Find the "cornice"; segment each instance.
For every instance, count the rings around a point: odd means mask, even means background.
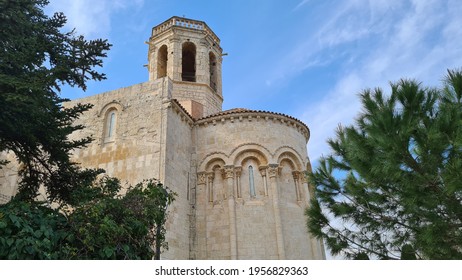
[[[201,118],[196,120],[195,123],[196,126],[204,126],[215,125],[218,123],[252,121],[270,121],[279,122],[296,129],[305,136],[306,140],[308,140],[310,136],[310,131],[307,125],[301,121],[293,117],[280,113],[271,112],[269,111],[253,110],[238,108],[224,111]]]

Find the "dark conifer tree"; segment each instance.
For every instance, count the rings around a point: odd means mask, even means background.
[[[83,36],[78,36],[74,31],[68,32],[61,31],[67,19],[62,13],[57,13],[50,17],[44,14],[43,7],[49,3],[45,0],[0,0],[0,152],[5,151],[14,153],[21,166],[20,174],[22,175],[19,196],[27,200],[33,199],[37,194],[40,185],[46,186],[49,200],[72,203],[71,190],[80,186],[90,185],[99,170],[83,170],[70,161],[70,153],[73,149],[83,147],[92,140],[88,138],[72,141],[68,137],[71,133],[83,128],[72,124],[74,120],[91,106],[82,104],[69,108],[63,108],[62,104],[65,100],[59,96],[61,87],[66,84],[86,90],[86,81],[105,79],[104,74],[97,72],[94,67],[102,66],[102,59],[111,46],[106,40],[85,40]]]
[[[175,194],[156,180],[147,180],[125,189],[125,195],[120,195],[122,187],[118,179],[106,177],[95,180],[101,170],[83,170],[69,159],[73,149],[84,147],[92,139],[69,140],[69,134],[84,127],[73,124],[76,119],[92,105],[80,105],[63,108],[64,99],[59,96],[61,88],[65,84],[86,90],[86,81],[105,79],[104,74],[97,72],[94,68],[102,66],[102,61],[111,45],[105,40],[86,40],[72,32],[61,31],[67,19],[61,12],[49,17],[42,11],[48,0],[0,0],[0,152],[9,152],[15,155],[21,167],[20,173],[22,178],[18,195],[5,205],[0,205],[0,259],[147,259],[158,258],[162,248],[167,249],[165,222],[167,217],[167,207],[173,202]],[[35,199],[41,186],[46,188],[48,201],[44,203]],[[59,208],[50,208],[50,202],[54,202]]]

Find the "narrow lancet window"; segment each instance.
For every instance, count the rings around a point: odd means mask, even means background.
[[[253,167],[251,166],[250,165],[248,169],[249,177],[250,194],[251,197],[256,197],[255,185],[254,180]]]
[[[106,118],[104,138],[104,142],[109,142],[114,140],[116,124],[117,117],[116,110],[113,110],[109,111]]]
[[[110,115],[108,122],[109,122],[108,125],[108,138],[112,138],[114,132],[115,120],[115,112],[111,112]]]

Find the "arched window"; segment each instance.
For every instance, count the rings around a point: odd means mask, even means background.
[[[112,109],[107,112],[106,117],[105,123],[104,138],[104,142],[109,142],[114,141],[115,135],[116,126],[117,118],[117,111],[116,109]]]
[[[168,54],[168,50],[166,45],[164,45],[159,48],[157,56],[157,78],[161,78],[166,76],[167,74],[167,66]]]
[[[215,92],[217,89],[217,62],[216,57],[213,52],[210,52],[209,55],[209,63],[210,81],[210,86]]]
[[[248,168],[249,178],[250,196],[252,197],[256,197],[255,185],[254,181],[253,166],[250,165]]]
[[[196,60],[196,47],[193,43],[189,42],[187,42],[183,44],[182,49],[182,81],[196,82]]]

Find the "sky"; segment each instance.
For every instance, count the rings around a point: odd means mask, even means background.
[[[237,0],[233,1],[177,0],[51,0],[46,12],[50,14],[61,10],[68,18],[67,29],[74,29],[88,39],[105,38],[113,45],[101,69],[107,76],[107,80],[100,82],[90,82],[86,93],[78,89],[63,88],[63,97],[75,99],[147,81],[149,73],[143,65],[147,64],[147,42],[153,27],[173,16],[179,16],[204,21],[220,38],[223,52],[229,54],[223,58],[223,109],[242,108],[271,111],[291,115],[307,124],[312,134],[307,147],[309,156],[314,166],[319,158],[330,153],[326,140],[333,137],[339,124],[350,125],[361,109],[358,94],[365,89],[380,87],[389,92],[389,83],[404,78],[417,79],[427,86],[440,86],[447,69],[462,68],[462,0],[342,0]]]

